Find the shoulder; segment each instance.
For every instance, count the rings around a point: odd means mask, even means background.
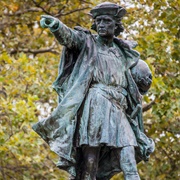
[[[76,31],[83,32],[86,34],[91,34],[90,30],[87,29],[80,26],[75,26],[74,28]]]
[[[114,38],[114,42],[120,47],[129,49],[134,48],[139,44],[135,41],[131,40],[125,40],[118,38]]]
[[[139,52],[135,51],[137,50],[132,49],[137,46],[137,43],[135,41],[123,40],[118,38],[114,38],[114,43],[116,43],[116,44],[122,51],[126,59],[127,63],[127,68],[131,68],[135,66],[138,62],[140,58],[140,56]]]

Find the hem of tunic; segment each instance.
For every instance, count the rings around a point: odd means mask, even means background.
[[[80,144],[75,147],[79,147],[85,146],[94,147],[104,147],[104,146],[112,148],[121,148],[129,146],[139,147],[138,146],[137,144],[126,144],[118,146],[112,145],[114,144],[100,143],[94,144],[82,143],[84,144]]]

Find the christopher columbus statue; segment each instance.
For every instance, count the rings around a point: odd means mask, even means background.
[[[124,30],[121,21],[126,12],[124,8],[114,3],[106,2],[98,5],[91,10],[90,14],[94,20],[92,27],[98,34],[93,34],[88,30],[81,27],[69,28],[58,19],[47,15],[42,16],[40,23],[43,28],[49,28],[60,44],[64,46],[59,67],[59,74],[53,85],[58,95],[59,99],[58,106],[48,118],[44,119],[33,125],[33,129],[48,143],[51,149],[59,156],[58,167],[65,170],[71,174],[71,179],[82,180],[108,180],[114,175],[122,171],[124,175],[124,180],[140,180],[136,164],[141,161],[147,161],[150,155],[154,150],[154,142],[144,134],[142,115],[142,96],[149,90],[152,80],[151,73],[147,64],[141,60],[138,52],[132,49],[137,45],[133,42],[116,38]]]

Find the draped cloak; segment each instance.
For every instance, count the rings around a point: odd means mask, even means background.
[[[61,58],[59,68],[59,74],[57,78],[53,84],[53,88],[55,89],[58,94],[59,102],[57,107],[48,118],[40,120],[40,121],[33,125],[34,131],[38,133],[49,145],[51,150],[55,152],[60,158],[60,159],[57,165],[62,169],[66,170],[72,175],[76,176],[77,155],[77,150],[74,146],[74,137],[76,129],[78,118],[78,111],[82,108],[85,97],[87,93],[92,80],[93,72],[95,63],[97,56],[96,45],[94,36],[88,31],[85,31],[78,27],[76,30],[86,34],[85,36],[86,38],[82,47],[81,51],[77,53],[77,52],[71,49],[64,47]],[[128,85],[127,92],[128,90],[129,115],[127,115],[130,119],[132,123],[132,129],[134,130],[137,142],[142,142],[139,144],[144,144],[148,146],[148,139],[143,133],[142,112],[143,111],[139,111],[134,119],[137,121],[133,121],[130,116],[130,115],[139,103],[141,106],[141,96],[135,83],[131,75],[130,69],[135,66],[138,62],[139,58],[139,53],[134,50],[132,50],[128,44],[122,40],[115,38],[114,37],[114,41],[121,50],[126,59],[127,63],[127,71],[126,73]],[[115,173],[120,172],[119,160],[116,157],[115,158],[110,150],[99,163],[99,168],[97,176],[98,179],[108,179],[114,175]],[[138,154],[143,154],[142,153],[137,152],[137,161],[144,159]],[[141,141],[142,139],[142,135],[145,140]],[[140,150],[144,149],[144,145]],[[109,163],[110,160],[113,163]]]

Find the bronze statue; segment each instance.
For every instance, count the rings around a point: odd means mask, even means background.
[[[92,27],[93,30],[97,31],[97,35],[91,34],[90,31],[81,27],[69,28],[56,18],[44,14],[40,22],[42,27],[49,28],[59,42],[64,47],[60,61],[59,74],[53,85],[58,94],[59,102],[57,107],[48,118],[41,120],[32,127],[49,145],[52,151],[59,155],[58,167],[67,171],[72,175],[72,179],[81,180],[103,180],[110,179],[113,175],[122,171],[124,174],[124,180],[140,180],[136,164],[142,160],[147,161],[150,155],[154,150],[154,142],[144,134],[142,118],[142,95],[146,93],[150,87],[152,80],[151,73],[146,63],[140,59],[139,53],[132,49],[136,44],[133,42],[120,39],[116,37],[124,30],[121,20],[126,13],[125,9],[114,3],[106,2],[98,5],[89,12],[94,20]]]

